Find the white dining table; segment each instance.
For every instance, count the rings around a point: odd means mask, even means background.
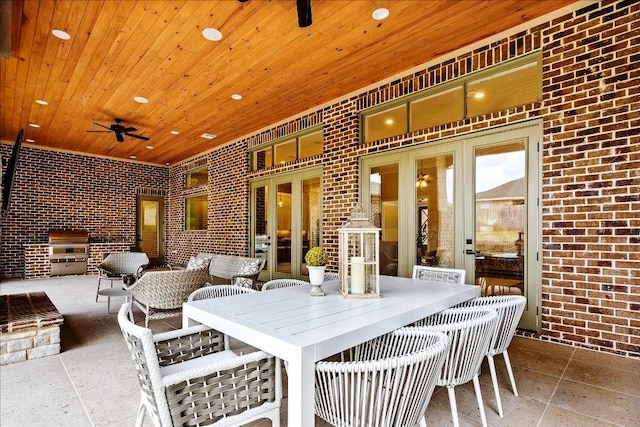
[[[183,326],[189,326],[199,323],[206,325],[288,362],[288,425],[305,427],[314,425],[314,404],[315,362],[455,305],[481,295],[479,286],[448,284],[388,276],[380,276],[380,298],[357,299],[345,298],[338,292],[338,281],[325,282],[322,287],[327,295],[320,297],[308,295],[311,285],[305,285],[225,297],[188,302],[183,305]]]

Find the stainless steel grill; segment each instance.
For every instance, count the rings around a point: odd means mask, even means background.
[[[50,230],[48,234],[49,236],[49,258],[51,265],[51,275],[85,274],[87,269],[87,262],[89,250],[88,237],[88,232],[85,230]]]

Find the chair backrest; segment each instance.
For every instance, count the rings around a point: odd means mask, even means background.
[[[149,307],[157,309],[180,309],[191,293],[204,286],[208,279],[207,269],[201,269],[199,270],[180,270],[152,271],[148,272],[130,286],[125,285],[125,289],[131,292],[133,298],[138,302]]]
[[[461,304],[457,307],[475,307],[490,308],[496,310],[498,318],[492,342],[489,348],[489,354],[495,355],[503,352],[509,346],[526,305],[526,297],[517,295],[505,295],[501,296],[495,296],[479,297]]]
[[[141,392],[143,401],[146,402],[146,408],[155,425],[162,425],[161,420],[160,410],[158,403],[166,405],[166,400],[161,396],[155,396],[158,389],[162,382],[160,371],[160,366],[157,357],[155,357],[155,347],[153,341],[153,335],[151,330],[137,325],[130,320],[129,315],[131,308],[131,303],[125,303],[121,307],[118,313],[118,321],[126,343],[134,363]],[[168,406],[162,409],[168,414]]]
[[[464,269],[451,269],[445,268],[414,265],[413,270],[412,278],[415,279],[457,284],[464,284],[466,272]]]
[[[131,303],[124,303],[118,313],[118,322],[133,360],[137,375],[142,396],[142,401],[156,426],[173,425],[172,420],[173,415],[169,406],[171,399],[165,393],[166,389],[161,369],[171,365],[176,365],[189,360],[222,351],[224,347],[224,335],[203,325],[158,334],[154,336],[150,329],[136,325],[130,320]]]
[[[213,285],[209,286],[205,286],[196,290],[189,295],[188,301],[194,301],[241,294],[257,292],[253,289],[232,285]]]
[[[288,287],[304,285],[309,284],[309,282],[297,279],[276,279],[265,282],[260,290],[265,291],[276,289]]]
[[[493,309],[470,307],[468,308],[451,308],[424,319],[420,323],[429,331],[444,332],[451,340],[451,346],[444,364],[438,385],[443,386],[454,386],[468,382],[476,375],[491,343],[494,330],[498,320],[497,312]]]
[[[365,426],[381,425],[390,426],[411,426],[418,425],[426,410],[434,389],[449,346],[449,340],[445,334],[427,331],[417,328],[403,328],[366,343],[354,352],[355,359],[347,362],[317,362],[316,367],[316,413],[327,421],[334,425]]]
[[[98,267],[111,273],[127,275],[138,275],[141,271],[143,267],[149,264],[149,259],[146,253],[140,252],[115,252],[107,255]]]

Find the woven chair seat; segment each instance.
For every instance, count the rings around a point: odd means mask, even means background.
[[[279,415],[282,395],[280,365],[278,359],[260,350],[240,357],[224,348],[224,335],[201,325],[154,335],[150,329],[136,325],[130,318],[131,305],[127,303],[122,306],[118,314],[118,321],[134,362],[141,391],[141,400],[136,425],[142,426],[147,413],[155,426],[196,426],[200,425],[239,426],[260,418],[270,418],[273,426],[279,427]]]

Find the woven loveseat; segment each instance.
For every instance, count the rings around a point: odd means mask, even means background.
[[[133,304],[145,314],[145,327],[147,327],[150,319],[160,319],[182,315],[182,306],[192,292],[204,286],[209,279],[208,271],[204,269],[190,270],[148,271],[133,284],[124,288],[131,292]]]
[[[259,274],[264,267],[266,258],[256,258],[239,256],[205,253],[197,254],[197,258],[204,258],[209,260],[209,265],[208,269],[209,277],[209,284],[229,284],[257,289],[256,286]]]

